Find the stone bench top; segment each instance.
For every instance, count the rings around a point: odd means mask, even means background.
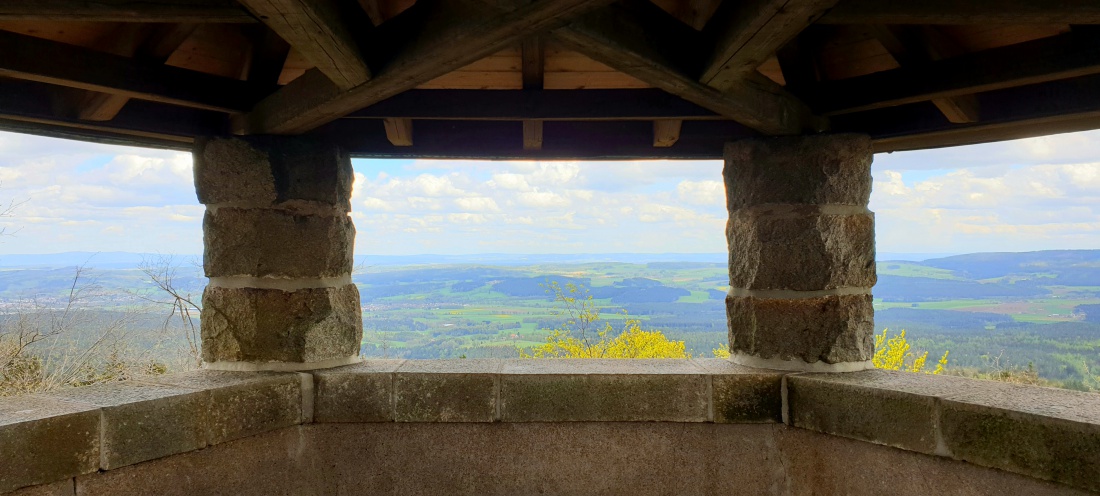
[[[199,371],[0,400],[0,454],[7,463],[0,464],[0,493],[195,450],[249,436],[307,423],[429,422],[647,422],[778,423],[1004,470],[1092,491],[1100,491],[1100,395],[961,378],[874,370],[843,374],[788,373],[743,367],[720,359],[662,360],[367,360],[354,365],[305,373],[264,373]]]

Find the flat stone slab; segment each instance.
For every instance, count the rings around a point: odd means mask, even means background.
[[[509,422],[606,421],[645,421],[704,422],[708,420],[710,410],[706,369],[688,360],[588,360],[552,359],[511,361],[505,366],[501,384],[501,420]]]
[[[1100,491],[1100,395],[1096,394],[953,377],[875,370],[844,374],[794,374],[787,376],[790,422],[793,426],[965,461],[1093,491]]]
[[[189,388],[136,382],[131,381],[98,385],[64,390],[47,395],[54,398],[91,404],[101,408],[102,420],[100,469],[110,469],[197,449],[207,446],[209,417],[210,393]]]
[[[212,445],[296,425],[303,422],[302,401],[302,378],[298,373],[251,372],[199,371],[155,377],[149,381],[158,384],[209,392],[209,402],[207,408],[207,441]]]
[[[0,399],[0,489],[1,493],[24,487],[49,483],[65,478],[96,471],[100,465],[100,412],[98,406],[82,402],[72,402],[54,398],[31,395]]]
[[[497,411],[500,374],[503,361],[490,359],[469,359],[465,360],[408,360],[397,369],[394,379],[395,420],[401,422],[494,422],[498,417]]]
[[[395,420],[394,403],[394,372],[407,360],[401,359],[370,359],[358,364],[313,372],[315,393],[314,406],[314,422],[324,423],[345,422],[391,422]]]

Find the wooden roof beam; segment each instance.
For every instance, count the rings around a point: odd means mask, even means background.
[[[733,88],[740,79],[754,72],[762,64],[836,3],[838,0],[752,0],[737,2],[725,2],[707,27],[707,31],[712,31],[717,41],[714,49],[700,78],[700,82],[724,91]]]
[[[336,0],[240,0],[250,11],[293,47],[341,90],[347,90],[370,80],[371,74],[360,52],[351,28],[343,23]]]
[[[0,0],[0,21],[73,21],[106,22],[169,23],[254,23],[258,21],[234,0],[98,0],[94,1],[80,0]]]
[[[817,22],[824,24],[903,24],[936,25],[1029,24],[1100,24],[1100,3],[1092,0],[953,0],[890,1],[883,0],[842,0]]]
[[[946,98],[950,98],[995,90],[1100,73],[1100,35],[1083,29],[1062,35],[988,50],[923,64],[918,64],[853,78],[822,83],[815,91],[815,109],[826,115],[836,115]]]
[[[492,120],[515,121],[529,119],[548,121],[614,121],[671,119],[690,120],[724,120],[722,116],[658,89],[646,88],[642,89],[606,89],[502,91],[498,90],[410,90],[349,115],[348,118],[380,118],[399,117],[436,120]]]
[[[787,92],[779,85],[759,74],[751,74],[739,80],[725,92],[702,83],[688,74],[692,67],[685,59],[692,54],[681,49],[675,53],[669,53],[666,47],[653,45],[654,38],[667,43],[678,41],[669,36],[653,35],[665,29],[665,22],[657,22],[644,12],[638,12],[629,6],[615,5],[588,15],[554,31],[555,38],[578,52],[672,94],[727,117],[764,134],[788,135],[827,128],[827,121],[813,115],[807,106]]]
[[[536,35],[523,40],[521,47],[523,89],[529,91],[542,90],[544,85],[544,42],[541,36]],[[523,146],[525,150],[538,150],[542,148],[543,140],[543,123],[539,120],[523,120]]]
[[[240,81],[155,63],[151,63],[56,42],[8,32],[0,32],[0,76],[118,95],[200,109],[231,113],[244,110],[260,95],[270,90],[269,86],[259,86]]]
[[[451,1],[434,4],[423,0],[382,26],[382,28],[395,24],[404,16],[424,16],[419,35],[404,45],[372,79],[350,90],[342,90],[315,71],[310,71],[259,103],[250,113],[234,121],[233,130],[241,134],[296,134],[308,131],[358,110],[389,98],[497,52],[531,35],[560,25],[566,19],[610,2],[612,0],[543,0],[536,2],[517,0],[501,0],[501,4],[511,6],[511,10],[502,13],[500,8],[477,1]]]

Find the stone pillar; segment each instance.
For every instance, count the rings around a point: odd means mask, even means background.
[[[194,149],[195,184],[199,201],[207,207],[204,222],[204,269],[209,281],[202,299],[201,327],[203,360],[208,368],[227,370],[306,370],[347,364],[357,360],[362,336],[362,320],[358,290],[351,280],[355,230],[349,215],[353,173],[349,156],[335,147],[293,137],[265,137],[253,139],[227,138],[198,139]]]
[[[723,174],[727,193],[730,289],[726,301],[732,361],[754,367],[811,371],[853,371],[872,367],[874,326],[871,288],[876,283],[874,217],[867,207],[871,189],[872,146],[868,136],[844,134],[750,139],[726,144]]]

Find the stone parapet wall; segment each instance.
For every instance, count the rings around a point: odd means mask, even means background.
[[[204,361],[214,368],[241,370],[277,369],[287,370],[316,368],[320,364],[342,364],[357,356],[363,329],[358,290],[351,282],[355,229],[349,216],[353,173],[349,157],[336,147],[303,139],[271,137],[251,139],[201,139],[195,145],[195,182],[198,199],[207,207],[204,223],[204,271],[210,281],[203,295],[202,329]]]
[[[472,360],[426,361],[376,360],[316,372],[258,373],[206,371],[6,399],[0,405],[0,493],[20,489],[14,494],[328,494],[369,492],[388,494],[479,494],[628,492],[642,494],[932,494],[1086,494],[1100,489],[1100,395],[966,379],[873,370],[848,374],[788,373],[745,368],[719,359],[695,360]]]
[[[817,135],[793,137],[748,139],[727,144],[724,171],[729,219],[726,230],[729,253],[730,291],[726,299],[732,360],[746,365],[808,371],[849,371],[869,368],[873,352],[873,313],[871,288],[876,282],[873,214],[867,208],[871,187],[872,145],[864,135]]]

